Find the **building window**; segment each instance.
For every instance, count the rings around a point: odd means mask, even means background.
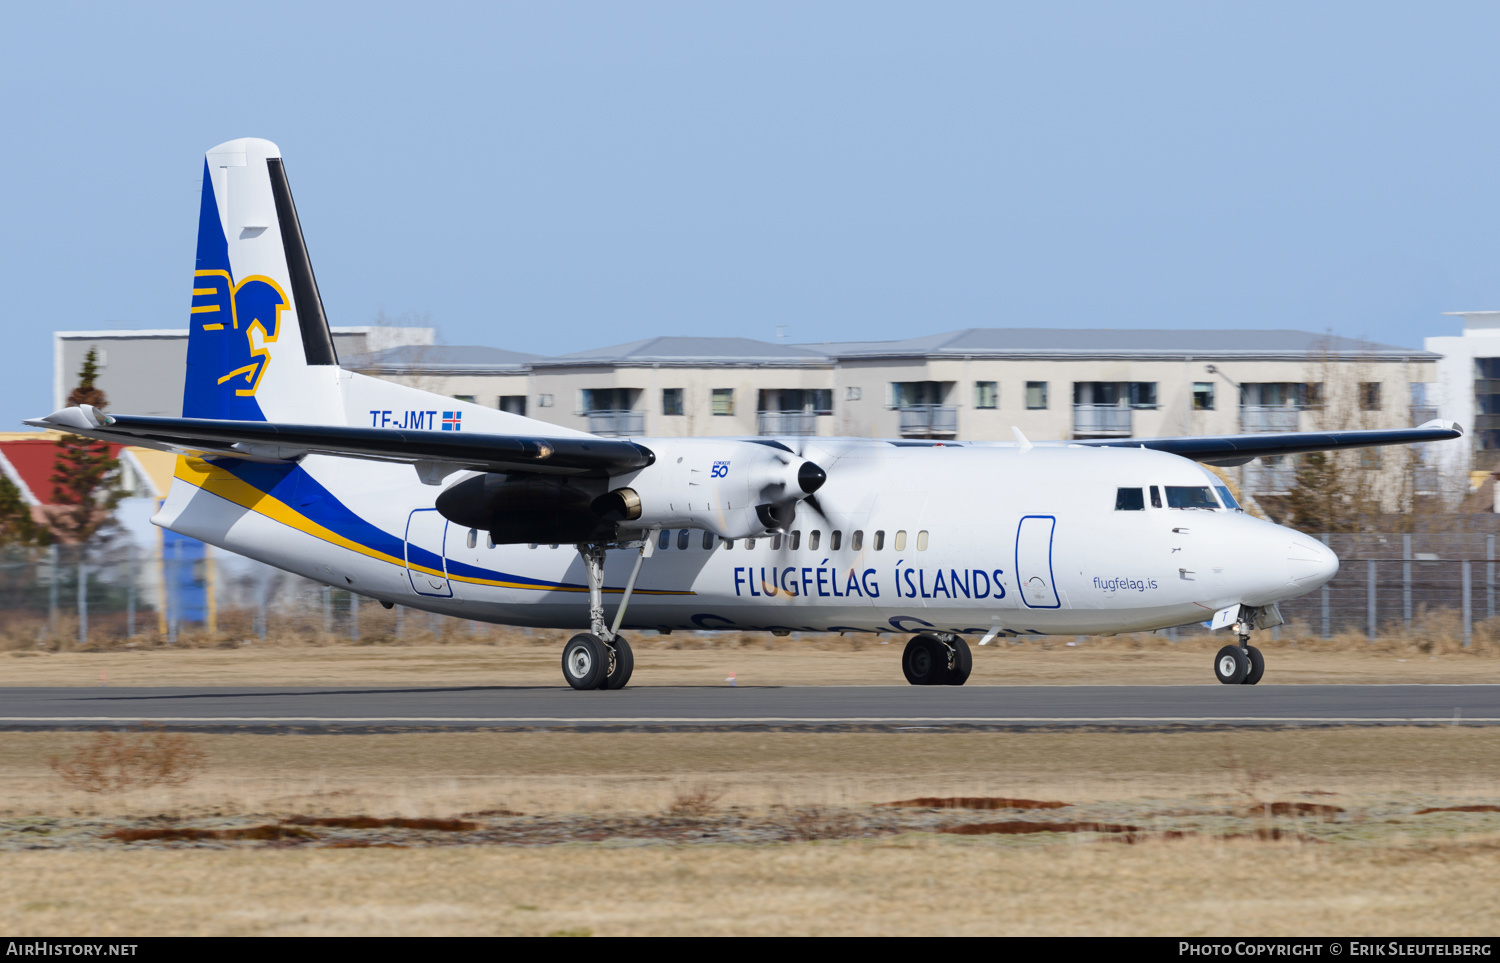
[[[453,398],[462,402],[474,403],[475,395],[454,395]]]
[[[1370,411],[1376,411],[1381,410],[1381,382],[1362,382],[1360,386],[1360,404],[1361,410]]]
[[[861,400],[862,390],[860,386],[847,386],[844,393],[846,401],[857,401]]]
[[[1129,407],[1140,409],[1154,409],[1158,406],[1157,401],[1157,382],[1130,382],[1127,387]]]
[[[662,390],[662,414],[668,416],[679,416],[684,414],[683,399],[683,388],[668,388]]]
[[[975,382],[975,407],[981,409],[994,409],[998,407],[998,389],[997,382],[990,381]]]
[[[1042,410],[1048,408],[1048,383],[1044,381],[1027,381],[1026,386],[1026,409],[1031,410]]]
[[[540,394],[538,397],[538,406],[544,408],[554,406],[554,396],[551,394]]]
[[[516,396],[499,396],[497,404],[499,410],[518,415],[525,416],[527,398],[524,394]]]
[[[1193,386],[1193,411],[1210,411],[1215,410],[1215,382],[1195,382]]]
[[[712,414],[718,416],[732,416],[734,412],[734,388],[717,388],[712,390],[712,399],[711,406]]]
[[[1381,468],[1381,450],[1378,448],[1360,448],[1360,466],[1362,469],[1377,470]]]

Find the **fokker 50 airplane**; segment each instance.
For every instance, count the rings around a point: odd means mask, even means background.
[[[73,406],[27,424],[178,453],[175,477],[155,524],[375,600],[480,621],[582,630],[563,648],[563,676],[576,689],[617,689],[628,683],[634,660],[620,629],[888,632],[909,635],[901,665],[912,685],[964,684],[973,663],[965,635],[1114,634],[1210,621],[1239,635],[1213,661],[1220,682],[1255,684],[1265,668],[1248,632],[1279,623],[1278,601],[1304,594],[1333,577],[1339,560],[1318,540],[1243,513],[1223,483],[1198,464],[1239,465],[1254,457],[1459,438],[1459,426],[1435,421],[1413,429],[1054,443],[937,443],[840,438],[602,438],[340,369],[277,145],[243,138],[208,150],[203,183],[182,418],[132,416]]]

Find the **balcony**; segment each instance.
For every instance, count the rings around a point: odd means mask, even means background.
[[[1251,406],[1245,405],[1240,408],[1241,431],[1246,432],[1294,432],[1298,430],[1300,410],[1294,407],[1278,406]]]
[[[1091,405],[1075,404],[1073,410],[1073,433],[1075,437],[1130,437],[1133,433],[1133,412],[1132,408],[1115,405]]]
[[[588,431],[594,434],[604,436],[636,436],[644,434],[644,412],[631,410],[596,410],[585,412],[588,422]]]
[[[1243,470],[1243,488],[1248,492],[1259,495],[1287,494],[1296,485],[1296,460],[1288,456],[1279,456],[1274,459],[1257,459],[1246,464]]]
[[[817,434],[817,412],[800,410],[792,411],[771,411],[763,410],[757,412],[757,431],[760,436],[812,436]]]
[[[953,437],[957,431],[957,407],[948,405],[908,405],[898,407],[900,434],[904,437]]]

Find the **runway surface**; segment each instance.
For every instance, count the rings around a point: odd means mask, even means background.
[[[144,721],[203,730],[576,729],[889,729],[922,727],[1012,729],[1090,726],[1145,728],[1169,727],[1439,724],[1486,725],[1500,723],[1500,685],[1346,685],[1204,686],[770,687],[637,687],[615,692],[577,692],[563,687],[163,688],[0,688],[0,728],[27,730],[129,725]]]

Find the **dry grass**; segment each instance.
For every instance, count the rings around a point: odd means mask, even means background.
[[[187,785],[91,794],[63,785],[44,760],[87,745],[92,733],[0,733],[0,816],[23,823],[76,813],[138,820],[106,848],[9,851],[0,878],[0,927],[18,935],[533,934],[586,930],[594,934],[1145,934],[1282,935],[1359,932],[1374,935],[1468,935],[1493,930],[1492,890],[1500,883],[1500,840],[1482,832],[1500,789],[1500,732],[1488,728],[1285,729],[1236,737],[1231,765],[1223,734],[1198,732],[650,733],[444,733],[365,735],[202,735],[206,772]],[[298,832],[432,830],[441,838],[492,815],[596,813],[602,821],[672,811],[704,821],[752,809],[781,826],[783,843],[448,845],[389,837],[316,842]],[[848,840],[857,812],[894,813],[875,804],[895,800],[946,805],[994,800],[1068,802],[1066,822],[1089,831],[1061,836],[1038,812],[1028,828],[970,836],[921,833]],[[1231,838],[1190,828],[1207,811],[1242,827]],[[1199,814],[1174,824],[1173,809]]]
[[[783,844],[774,846],[470,848],[121,852],[27,852],[10,854],[0,884],[0,927],[18,936],[511,934],[539,935],[582,930],[593,934],[750,935],[811,934],[912,935],[1298,935],[1357,933],[1373,936],[1482,934],[1494,931],[1493,893],[1500,884],[1500,844],[1490,840],[1378,847],[1311,846],[1282,842],[1184,840],[1134,845],[1088,843],[1016,848],[1007,837],[947,837]]]
[[[1319,729],[1260,732],[1235,736],[1240,763],[1263,774],[1247,792],[1226,759],[1224,734],[1203,732],[627,733],[484,732],[350,735],[196,735],[206,756],[204,773],[183,787],[159,786],[112,794],[87,793],[64,785],[46,763],[48,756],[67,755],[94,738],[85,733],[0,733],[0,816],[82,814],[106,816],[282,815],[441,818],[491,811],[660,814],[701,791],[720,809],[868,806],[915,797],[1002,797],[1061,802],[1217,794],[1241,808],[1313,792],[1353,797],[1371,793],[1436,794],[1451,798],[1422,805],[1482,804],[1500,798],[1500,777],[1492,762],[1500,753],[1500,729],[1444,728]]]
[[[138,733],[99,731],[69,757],[48,756],[48,765],[66,786],[89,793],[123,792],[130,789],[160,786],[180,787],[203,770],[205,754],[192,735],[167,731],[159,727],[144,725]]]
[[[475,642],[434,645],[262,644],[169,647],[152,645],[98,647],[87,651],[14,650],[0,653],[0,683],[7,685],[256,685],[405,686],[438,685],[561,686],[560,660],[563,633],[539,633]],[[739,685],[874,684],[904,685],[899,660],[904,639],[826,636],[787,638],[702,635],[642,636],[632,640],[637,665],[631,685],[723,686],[732,671]],[[969,685],[1038,684],[1212,684],[1211,655],[1227,640],[1221,635],[1172,641],[1146,635],[1077,641],[1069,638],[1014,640],[974,648],[974,669]],[[1354,636],[1323,640],[1296,635],[1290,626],[1281,641],[1256,640],[1267,656],[1266,684],[1333,683],[1500,683],[1500,660],[1486,641],[1464,651],[1459,636],[1439,632],[1447,623],[1437,618],[1431,633],[1411,643],[1369,642]]]

